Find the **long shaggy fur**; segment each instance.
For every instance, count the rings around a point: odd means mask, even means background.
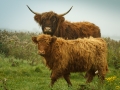
[[[40,15],[35,15],[34,18],[37,23],[42,27],[42,30],[44,34],[49,34],[53,36],[53,35],[58,37],[62,37],[66,39],[73,39],[80,38],[89,37],[91,36],[97,38],[97,37],[101,37],[101,33],[99,27],[94,24],[90,22],[73,22],[65,21],[65,18],[63,16],[59,16],[58,14],[51,11],[49,12],[45,12]],[[44,28],[48,27],[51,28],[48,31]],[[50,30],[50,33],[49,31]]]
[[[45,51],[45,55],[43,55],[46,61],[46,65],[52,70],[51,77],[51,87],[57,79],[63,76],[66,81],[67,81],[68,85],[72,85],[69,78],[70,72],[86,72],[86,74],[87,82],[91,82],[94,76],[95,76],[95,73],[98,69],[98,74],[101,80],[102,81],[103,81],[106,74],[108,70],[107,59],[107,46],[105,41],[101,38],[91,38],[93,37],[80,39],[70,40],[66,40],[61,38],[51,37],[50,35],[46,35],[42,34],[37,37],[34,37],[32,38],[34,42],[36,42],[38,45],[38,50],[42,49],[41,47],[45,46],[45,49],[43,48],[44,52]]]

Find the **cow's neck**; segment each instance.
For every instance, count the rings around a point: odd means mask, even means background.
[[[47,51],[45,55],[44,56],[45,59],[49,61],[50,57],[51,59],[53,54],[52,51],[52,47],[51,49],[52,45],[50,45],[50,49],[48,50]]]
[[[53,59],[51,54],[49,54],[49,55],[44,57],[46,61],[46,64],[51,70],[54,66],[54,59]]]

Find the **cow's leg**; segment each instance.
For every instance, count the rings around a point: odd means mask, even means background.
[[[105,81],[105,76],[103,75],[99,75],[100,83],[103,83],[104,79]]]
[[[54,71],[54,73],[52,70],[51,77],[51,82],[50,86],[53,87],[54,84],[57,80],[59,78],[62,76],[60,73]]]
[[[100,68],[98,71],[99,78],[101,81],[102,84],[105,79],[105,76],[107,72],[106,69],[107,68],[102,67],[104,68]]]
[[[93,79],[93,78],[95,75],[95,71],[93,70],[89,70],[86,74],[85,76],[87,79],[86,83],[90,83]]]
[[[68,74],[64,74],[63,76],[67,83],[68,83],[68,87],[71,86],[72,86],[72,84],[69,77],[70,73],[66,73]]]

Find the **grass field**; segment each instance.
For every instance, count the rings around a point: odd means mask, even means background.
[[[1,55],[0,58],[0,90],[50,90],[51,88],[49,87],[50,81],[50,72],[49,70],[41,60],[40,61],[38,65],[33,65],[29,64],[26,60],[23,61],[18,59],[12,58],[5,58],[5,56]],[[114,70],[113,68],[109,68],[110,70],[108,74],[107,75],[105,82],[103,86],[99,87],[99,81],[97,77],[94,78],[93,82],[88,85],[85,85],[85,81],[85,78],[83,77],[84,73],[72,73],[70,79],[71,77],[71,81],[73,85],[73,86],[68,88],[67,85],[66,81],[63,79],[62,78],[57,81],[52,89],[55,90],[118,90],[120,89],[120,75],[119,77],[120,70]],[[83,84],[85,89],[80,89],[83,87],[81,87]],[[118,87],[119,89],[117,89]]]
[[[0,31],[0,90],[52,90],[50,89],[55,90],[120,90],[120,46],[120,42],[118,41],[113,40],[109,38],[105,38],[108,44],[108,57],[109,71],[107,75],[106,76],[105,82],[102,86],[99,82],[98,78],[96,76],[94,79],[90,84],[85,84],[85,82],[84,73],[71,73],[71,74],[70,78],[73,85],[72,87],[68,87],[66,81],[62,78],[58,79],[58,81],[54,84],[53,88],[50,88],[49,83],[50,85],[50,72],[51,72],[45,65],[42,57],[38,56],[36,52],[37,52],[34,44],[32,44],[31,37],[32,36],[37,35],[33,33],[24,33],[14,32]]]

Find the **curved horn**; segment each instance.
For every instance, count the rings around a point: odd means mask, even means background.
[[[58,14],[61,16],[63,16],[70,12],[70,10],[71,10],[73,6],[68,10],[68,11],[62,14]]]
[[[35,12],[31,9],[30,8],[28,5],[26,5],[30,11],[34,14],[36,14],[40,15],[40,13]]]

